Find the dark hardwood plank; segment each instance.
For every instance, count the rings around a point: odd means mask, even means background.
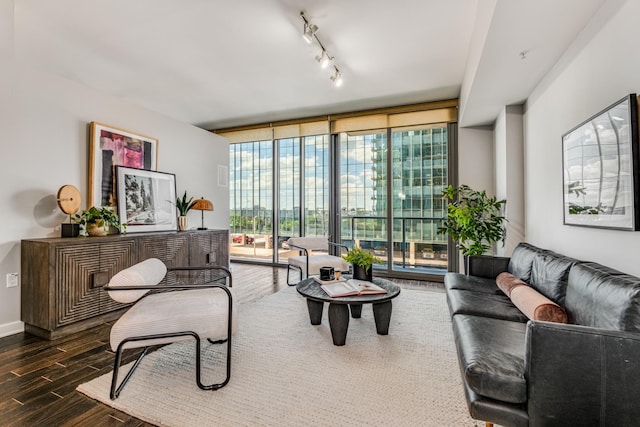
[[[89,398],[74,390],[77,386],[112,370],[114,355],[109,345],[109,334],[112,322],[107,322],[98,326],[54,340],[48,341],[23,332],[0,339],[0,425],[10,427],[39,426],[80,426],[105,427],[117,426],[146,427],[151,425]],[[286,269],[237,263],[232,263],[232,272],[236,302],[241,303],[254,301],[286,287]],[[442,285],[416,281],[399,281],[402,288],[442,291]],[[123,364],[135,359],[138,352],[126,352]]]

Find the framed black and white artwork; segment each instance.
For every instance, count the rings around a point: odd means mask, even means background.
[[[638,216],[639,166],[637,100],[635,94],[631,94],[580,124],[562,137],[563,151],[564,224],[589,227],[598,227],[625,230],[638,230],[640,225]]]
[[[121,223],[127,223],[127,232],[143,232],[177,230],[176,195],[175,176],[174,174],[117,166],[116,171],[117,205]]]

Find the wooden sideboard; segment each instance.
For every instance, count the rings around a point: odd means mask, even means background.
[[[25,324],[25,332],[48,339],[52,339],[71,334],[119,317],[126,305],[113,301],[103,289],[114,274],[136,263],[149,258],[159,258],[169,267],[220,265],[229,267],[229,230],[194,230],[182,232],[167,232],[119,235],[98,237],[24,239],[21,243],[21,319]],[[207,280],[203,272],[189,272],[189,277],[168,274],[164,281],[171,283],[185,282],[198,283]]]

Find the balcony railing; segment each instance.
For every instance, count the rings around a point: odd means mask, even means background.
[[[426,265],[446,270],[447,264],[447,237],[436,232],[445,219],[440,217],[393,217],[392,243],[387,242],[387,216],[350,215],[342,217],[342,243],[348,245],[358,244],[366,250],[370,250],[373,254],[382,258],[387,262],[391,261],[398,268],[414,268]]]
[[[372,216],[354,212],[353,216],[343,213],[341,220],[342,243],[351,246],[356,244],[383,260],[387,266],[391,264],[394,269],[404,269],[419,272],[427,272],[435,274],[442,274],[447,271],[447,236],[436,233],[444,220],[442,217],[393,217],[392,228],[392,241],[388,241],[388,225],[386,216]],[[291,236],[296,235],[298,225],[296,219],[285,227],[280,224],[277,242],[273,240],[271,218],[250,217],[238,222],[243,225],[230,227],[231,252],[232,258],[242,258],[268,260],[272,258],[275,250],[281,263],[291,252],[284,242]],[[317,221],[313,221],[307,217],[305,235],[327,235],[329,230],[325,217]]]

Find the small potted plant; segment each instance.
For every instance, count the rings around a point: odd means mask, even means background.
[[[179,227],[180,231],[184,231],[188,229],[188,220],[187,215],[188,211],[192,209],[196,202],[192,198],[194,197],[188,198],[186,190],[182,197],[178,197],[176,200],[176,207],[179,213],[178,222]]]
[[[359,247],[354,247],[349,250],[347,254],[343,256],[344,260],[353,265],[353,278],[361,280],[372,281],[372,264],[377,263],[382,263],[382,260],[376,257],[369,252],[365,251]]]
[[[77,214],[72,217],[72,220],[85,228],[85,235],[94,236],[105,236],[109,231],[111,227],[121,232],[126,233],[126,224],[120,224],[120,219],[113,209],[105,206],[100,208],[92,207]]]

